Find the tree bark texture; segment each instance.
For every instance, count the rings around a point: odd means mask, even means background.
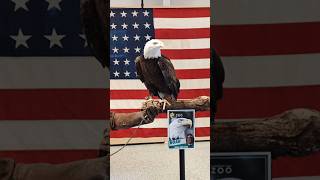
[[[275,158],[279,156],[304,156],[320,150],[320,112],[308,109],[293,109],[273,117],[259,120],[252,120],[229,122],[226,121],[222,122],[216,122],[211,129],[211,133],[213,133],[213,141],[211,141],[211,150],[214,152],[234,152],[267,151],[272,153],[272,157]]]
[[[166,106],[164,110],[163,109],[163,102],[156,100],[150,99],[144,102],[141,109],[143,110],[151,106],[155,106],[158,110],[159,113],[164,113],[168,110],[189,109],[195,109],[195,111],[206,111],[210,110],[210,97],[206,96],[199,96],[199,97],[192,99],[177,100],[176,102],[171,104],[171,105],[166,104]]]

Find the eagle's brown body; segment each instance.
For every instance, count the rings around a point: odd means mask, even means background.
[[[137,76],[145,85],[149,91],[150,95],[157,96],[162,99],[165,99],[170,102],[175,102],[177,98],[179,91],[180,87],[180,83],[176,76],[175,70],[173,65],[170,60],[163,56],[158,58],[152,59],[146,59],[142,56],[138,56],[136,59]]]

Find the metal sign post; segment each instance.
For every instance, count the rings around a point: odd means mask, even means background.
[[[180,173],[180,180],[185,180],[185,151],[184,149],[180,149],[179,152],[179,157]]]

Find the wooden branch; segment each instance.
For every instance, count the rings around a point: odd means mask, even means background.
[[[192,99],[178,100],[174,103],[170,105],[167,104],[165,110],[163,110],[163,103],[158,100],[159,99],[156,100],[150,99],[144,102],[141,109],[142,110],[146,109],[148,107],[152,106],[156,106],[159,112],[162,113],[163,113],[170,109],[195,109],[195,111],[205,111],[210,110],[210,97],[206,96],[199,96],[198,98]]]
[[[264,151],[268,151],[272,153],[273,158],[280,156],[284,156],[288,155],[293,156],[303,156],[320,150],[320,112],[308,109],[293,109],[276,116],[270,118],[258,120],[250,120],[231,122],[223,121],[225,122],[216,122],[213,126],[213,135],[214,137],[211,146],[213,152],[233,152]]]

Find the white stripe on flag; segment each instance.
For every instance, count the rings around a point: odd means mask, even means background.
[[[65,149],[98,149],[100,143],[102,139],[103,131],[106,126],[106,120],[31,120],[25,121],[11,120],[9,121],[0,121],[0,150],[36,150]]]
[[[222,57],[223,61],[226,72],[227,73],[226,78],[224,85],[229,88],[254,87],[277,87],[281,86],[304,85],[316,85],[320,84],[320,76],[318,75],[320,64],[320,54],[303,54],[299,55],[290,55],[268,56],[260,56],[238,57]]]
[[[110,79],[110,89],[113,90],[145,90],[146,88],[143,83],[139,80],[116,80],[112,79],[111,81]],[[204,78],[206,79],[180,79],[181,88],[180,86],[180,88],[181,90],[186,89],[206,89],[210,88],[210,79],[208,78]]]
[[[175,40],[169,39],[161,39],[161,40],[164,44],[164,48],[162,49],[206,49],[210,48],[210,38],[202,38],[198,39],[173,39]]]
[[[203,17],[199,18],[154,18],[154,25],[155,29],[182,29],[201,28],[210,28],[210,17]]]
[[[239,1],[231,0],[224,0],[222,1],[215,1],[214,8],[211,8],[212,19],[211,23],[214,25],[225,25],[248,24],[268,24],[281,23],[304,22],[316,22],[320,21],[320,12],[319,14],[320,0],[254,0]]]
[[[93,57],[0,57],[0,89],[18,89],[61,88],[109,88],[109,83],[108,79],[109,75],[107,68],[103,69],[99,62]]]
[[[171,59],[172,64],[174,65],[175,69],[183,70],[184,69],[209,69],[210,67],[210,59]]]

